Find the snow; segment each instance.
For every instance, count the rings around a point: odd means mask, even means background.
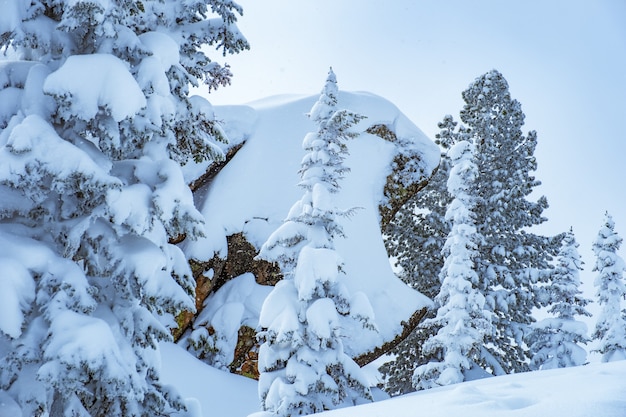
[[[0,10],[2,10],[2,13],[0,13],[0,33],[12,32],[21,22],[21,14],[19,8],[19,3],[11,0],[0,0]]]
[[[70,56],[58,70],[49,75],[44,84],[44,92],[61,97],[72,97],[69,101],[71,114],[83,120],[92,120],[101,108],[106,108],[114,119],[119,122],[125,118],[133,116],[146,106],[146,99],[141,89],[129,71],[127,64],[112,55],[104,54],[95,54],[91,55],[80,55]],[[89,67],[89,71],[84,70]]]
[[[110,328],[104,320],[79,314],[72,311],[67,310],[59,313],[52,322],[50,328],[50,337],[45,348],[44,354],[50,361],[42,366],[39,371],[39,375],[45,380],[50,380],[57,378],[58,372],[52,369],[57,366],[75,366],[80,367],[84,362],[92,369],[97,370],[101,368],[104,375],[99,376],[113,379],[118,378],[122,380],[127,379],[132,380],[133,371],[127,368],[126,362],[122,358],[122,354],[117,344]]]
[[[278,96],[240,106],[214,107],[216,119],[221,121],[227,133],[235,133],[236,142],[245,141],[244,145],[215,178],[209,187],[200,191],[204,198],[196,201],[206,218],[205,230],[208,237],[185,245],[185,252],[188,257],[199,259],[210,259],[215,252],[226,257],[226,236],[240,232],[258,249],[286,218],[294,201],[300,200],[303,191],[297,185],[301,180],[298,173],[304,154],[302,143],[308,133],[317,130],[306,114],[320,96],[309,96]],[[340,221],[347,239],[336,239],[336,249],[343,259],[346,275],[345,284],[350,295],[361,292],[369,298],[380,333],[371,332],[370,337],[354,338],[347,341],[346,351],[362,353],[392,338],[401,330],[400,323],[429,302],[425,297],[408,287],[396,277],[389,263],[381,233],[378,206],[384,200],[383,189],[398,145],[369,134],[365,133],[348,142],[349,154],[345,163],[351,170],[341,182],[341,190],[336,196],[336,206],[345,209],[355,208],[353,215]],[[392,104],[377,96],[367,93],[340,92],[338,108],[344,108],[367,117],[354,129],[363,131],[371,125],[387,124],[410,149],[417,149],[422,167],[427,174],[438,165],[439,152],[436,146]],[[316,193],[316,198],[324,198],[323,193]],[[369,242],[367,247],[354,242]]]
[[[4,391],[0,391],[0,417],[22,417],[22,411],[18,404]]]
[[[259,321],[260,325],[265,328],[271,328],[275,330],[280,340],[281,336],[285,338],[290,338],[292,333],[299,328],[300,324],[298,320],[298,306],[296,305],[297,295],[296,289],[292,281],[286,280],[280,280],[273,291],[269,293],[261,311]],[[290,304],[285,304],[284,300],[291,300]]]
[[[316,248],[309,246],[302,247],[302,249],[298,258],[294,282],[298,290],[298,296],[300,300],[310,300],[314,297],[314,292],[319,283],[333,283],[337,282],[339,273],[338,267],[341,263],[341,259],[338,253],[334,250],[323,248]]]
[[[165,71],[169,70],[172,66],[178,65],[180,61],[179,47],[175,40],[166,34],[157,32],[147,32],[140,35],[139,38],[144,46],[159,60],[162,67]]]
[[[35,299],[35,283],[27,269],[21,263],[9,258],[0,257],[0,276],[3,277],[3,289],[0,293],[0,330],[13,338],[18,338],[21,334],[25,316],[24,312],[30,304]]]
[[[384,400],[369,404],[335,410],[319,414],[320,417],[374,417],[383,416],[406,417],[446,417],[458,415],[465,417],[541,417],[556,416],[579,417],[599,416],[606,417],[623,417],[626,409],[626,361],[606,363],[595,363],[584,366],[532,372],[487,378],[419,392]],[[201,416],[242,417],[260,410],[256,382],[247,378],[222,372],[202,363],[180,347],[170,343],[161,343],[160,348],[164,357],[161,374],[163,382],[175,386],[189,402],[201,407]]]
[[[254,380],[218,370],[201,362],[179,346],[172,343],[160,343],[160,350],[163,357],[161,375],[163,383],[176,387],[187,401],[203,411],[203,416],[242,417],[259,410],[259,403],[256,383]]]
[[[213,342],[215,348],[219,350],[211,362],[214,367],[226,370],[233,360],[237,339],[238,332],[241,326],[245,325],[254,329],[258,328],[258,321],[262,307],[261,303],[269,294],[271,287],[260,285],[256,283],[254,275],[249,272],[228,281],[216,292],[211,294],[204,302],[205,307],[195,320],[193,325],[194,331],[184,337],[181,343],[196,343],[199,339],[208,337],[207,327],[212,327],[219,338]],[[185,342],[185,338],[191,339]]]
[[[322,298],[313,302],[306,312],[307,325],[307,332],[309,332],[320,340],[320,344],[331,338],[331,337],[338,325],[338,316],[334,302],[328,298]]]

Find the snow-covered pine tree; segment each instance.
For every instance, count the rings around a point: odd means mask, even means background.
[[[587,351],[579,344],[586,344],[589,340],[586,323],[576,320],[576,316],[592,316],[584,307],[591,301],[583,297],[580,287],[581,283],[579,275],[582,269],[582,261],[577,250],[578,246],[572,228],[564,236],[558,256],[556,266],[553,272],[551,281],[545,290],[550,298],[550,306],[548,310],[553,316],[534,324],[533,330],[529,335],[527,340],[532,358],[530,365],[531,370],[558,368],[583,365],[586,361]]]
[[[473,145],[467,141],[460,141],[450,149],[449,155],[452,166],[447,184],[448,190],[453,199],[446,212],[446,218],[452,225],[443,249],[445,260],[440,274],[441,284],[440,292],[435,298],[438,308],[436,317],[427,320],[423,323],[424,327],[437,329],[435,334],[428,338],[422,348],[425,354],[437,359],[417,367],[413,376],[413,384],[416,389],[423,389],[457,383],[465,380],[465,374],[480,361],[484,334],[490,330],[490,316],[484,309],[485,299],[478,289],[478,276],[475,270],[474,260],[478,253],[476,249],[480,239],[475,226],[473,210],[477,201],[474,184],[478,171],[473,159]]]
[[[340,316],[350,315],[350,297],[341,280],[342,261],[334,246],[334,239],[343,235],[337,218],[347,215],[349,211],[336,209],[333,196],[339,191],[339,181],[349,169],[343,163],[348,150],[345,141],[357,135],[349,129],[364,117],[345,110],[337,110],[338,93],[335,76],[331,69],[319,100],[313,106],[309,116],[318,127],[317,132],[307,134],[302,145],[307,152],[302,161],[300,186],[304,189],[304,195],[291,209],[286,220],[269,238],[260,251],[260,257],[280,264],[284,277],[276,286],[264,302],[260,318],[260,326],[265,329],[258,334],[262,343],[259,353],[259,392],[263,408],[268,414],[281,416],[304,415],[334,408],[341,404],[353,404],[359,401],[372,399],[369,388],[358,366],[343,350]]]
[[[167,326],[175,325],[172,315],[183,309],[193,309],[194,282],[182,251],[169,241],[183,235],[192,240],[203,233],[203,219],[194,206],[191,193],[184,180],[180,166],[190,159],[210,159],[220,154],[214,142],[220,136],[207,100],[189,96],[189,86],[205,82],[210,88],[229,83],[229,68],[211,61],[201,47],[213,45],[230,53],[248,47],[234,23],[241,8],[229,0],[179,2],[174,0],[129,2],[109,1],[5,1],[0,20],[0,45],[7,52],[0,66],[0,236],[3,251],[0,261],[7,299],[16,300],[2,310],[0,345],[0,389],[9,394],[27,416],[162,416],[184,407],[180,396],[159,381],[158,342],[172,338]]]
[[[482,197],[476,208],[476,222],[479,234],[483,237],[476,264],[480,280],[481,291],[486,299],[486,306],[492,313],[493,332],[486,336],[486,354],[482,366],[495,374],[520,372],[528,369],[529,354],[523,339],[533,321],[532,308],[543,306],[544,300],[536,294],[538,282],[545,282],[550,276],[551,261],[558,252],[562,236],[550,238],[535,234],[528,229],[545,221],[542,212],[548,206],[546,197],[541,196],[536,203],[526,199],[540,183],[531,173],[536,170],[537,164],[534,154],[537,141],[536,133],[532,131],[524,136],[521,129],[525,118],[518,101],[511,98],[507,81],[498,71],[492,70],[476,79],[462,94],[465,104],[461,112],[461,120],[465,123],[476,146],[476,156],[479,173],[476,183],[476,193]]]
[[[432,299],[439,293],[441,285],[439,277],[444,261],[442,250],[450,230],[450,225],[445,216],[447,208],[452,199],[447,189],[450,167],[449,149],[463,137],[464,131],[457,129],[457,125],[452,116],[448,115],[438,125],[440,131],[435,137],[441,151],[440,163],[436,173],[430,179],[426,187],[409,200],[398,212],[387,227],[385,243],[389,255],[393,257],[399,270],[399,277],[408,285]],[[393,350],[394,360],[383,365],[380,370],[384,377],[384,390],[391,395],[399,395],[414,391],[412,376],[416,366],[427,363],[431,358],[425,357],[421,348],[424,342],[435,333],[437,329],[420,326]]]
[[[445,220],[445,212],[452,199],[447,190],[447,185],[450,169],[450,160],[448,153],[450,147],[456,143],[460,134],[456,129],[457,124],[449,114],[438,125],[441,130],[436,136],[436,142],[441,150],[441,157],[439,166],[436,173],[430,179],[426,187],[409,200],[398,212],[387,228],[387,234],[385,242],[388,253],[394,258],[400,271],[400,278],[409,285],[432,299],[438,294],[441,283],[438,278],[440,272],[443,265],[443,256],[441,252],[450,229],[449,222]]]
[[[623,240],[615,230],[615,224],[610,214],[606,212],[604,222],[592,247],[597,260],[594,269],[598,274],[594,282],[597,300],[601,308],[592,337],[596,344],[594,351],[601,353],[603,362],[626,359],[626,313],[622,307],[622,299],[626,297],[626,286],[624,282],[624,273],[626,266],[623,259],[617,253]]]

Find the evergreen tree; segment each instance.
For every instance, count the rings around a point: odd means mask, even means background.
[[[443,249],[445,261],[440,274],[441,289],[435,300],[439,306],[436,317],[425,321],[422,326],[438,329],[436,334],[432,336],[424,343],[423,351],[437,359],[418,367],[413,376],[413,383],[416,389],[427,389],[432,387],[452,384],[464,381],[466,373],[480,360],[484,334],[489,330],[490,323],[489,316],[484,310],[484,298],[477,288],[478,276],[474,269],[474,259],[477,255],[476,247],[480,240],[474,224],[473,209],[477,200],[473,193],[477,172],[477,168],[473,160],[473,145],[466,141],[460,141],[450,151],[452,166],[447,184],[449,193],[454,197],[446,213],[446,219],[452,224],[451,229]]]
[[[583,297],[579,288],[581,284],[579,273],[583,268],[573,230],[572,229],[564,236],[557,260],[557,265],[553,273],[551,281],[546,290],[550,299],[550,307],[547,311],[555,317],[545,319],[533,325],[533,330],[528,339],[532,359],[530,364],[531,370],[558,368],[583,365],[586,360],[586,350],[579,344],[586,344],[589,340],[585,323],[575,319],[576,316],[592,316],[584,307],[591,301]]]
[[[593,271],[599,272],[593,284],[597,287],[596,297],[601,308],[592,338],[598,342],[594,351],[601,353],[603,362],[626,359],[626,313],[622,308],[622,299],[626,298],[626,288],[623,277],[626,266],[623,260],[617,253],[623,240],[615,231],[615,225],[611,216],[606,212],[604,222],[592,247],[596,258],[596,263]]]
[[[542,212],[548,205],[544,196],[534,203],[526,199],[539,183],[531,174],[537,168],[534,153],[537,138],[535,131],[523,136],[521,129],[524,119],[519,102],[511,98],[506,80],[500,73],[494,70],[476,79],[463,93],[465,104],[461,112],[461,119],[465,124],[458,127],[448,115],[440,125],[441,131],[438,137],[441,145],[467,139],[475,144],[478,173],[475,183],[475,195],[481,195],[475,206],[476,226],[482,238],[477,247],[478,255],[475,260],[475,269],[479,276],[478,288],[485,298],[486,308],[492,312],[492,332],[486,336],[480,367],[495,375],[526,370],[530,356],[523,339],[534,320],[532,316],[532,308],[546,306],[549,299],[542,295],[542,289],[551,277],[551,260],[557,253],[562,236],[546,237],[534,234],[528,229],[543,222]],[[438,293],[440,284],[436,277],[443,264],[443,260],[440,250],[451,225],[442,218],[450,203],[450,197],[444,189],[449,164],[443,151],[439,170],[424,189],[400,211],[390,228],[386,243],[391,256],[396,257],[402,278],[410,285],[432,298]],[[421,351],[422,343],[436,331],[422,326],[395,350],[396,359],[380,368],[386,378],[385,389],[393,395],[412,390],[410,374],[415,367],[439,359],[430,357]]]
[[[448,151],[461,135],[456,129],[457,124],[449,114],[438,126],[441,130],[436,137],[436,142],[441,148],[441,159],[437,171],[428,182],[427,186],[408,201],[398,212],[388,227],[385,243],[389,254],[396,259],[396,265],[400,270],[400,277],[404,282],[431,298],[437,296],[441,284],[438,277],[443,265],[442,249],[450,229],[449,222],[445,220],[445,214],[448,206],[452,199],[447,190],[447,183],[451,166]]]
[[[550,275],[550,262],[557,253],[562,236],[550,238],[534,234],[528,229],[545,221],[542,212],[548,205],[545,197],[540,197],[536,203],[526,199],[540,182],[531,174],[537,167],[534,151],[538,140],[534,130],[524,136],[521,129],[524,121],[524,116],[519,102],[511,98],[507,81],[498,71],[493,70],[476,79],[462,94],[465,104],[461,112],[461,120],[465,123],[476,146],[476,157],[479,172],[475,192],[482,197],[476,208],[478,233],[483,237],[476,264],[481,290],[485,297],[487,307],[492,313],[493,332],[486,336],[486,349],[482,367],[496,374],[526,371],[528,367],[529,354],[523,339],[533,321],[532,310],[545,305],[545,300],[537,295],[537,284],[546,282]]]
[[[390,256],[394,257],[399,271],[399,277],[408,285],[432,299],[439,293],[441,285],[439,275],[444,263],[443,248],[451,226],[444,216],[452,198],[446,189],[451,165],[448,151],[465,133],[457,128],[457,124],[449,114],[438,124],[440,131],[436,136],[436,142],[441,150],[441,157],[438,169],[428,182],[427,186],[409,200],[398,212],[388,226],[385,238],[385,245]],[[408,337],[393,350],[394,360],[383,365],[380,370],[385,378],[385,390],[391,395],[404,394],[413,391],[412,376],[416,366],[427,363],[430,358],[423,356],[422,345],[432,335],[436,329],[420,326]]]
[[[341,280],[342,261],[334,246],[334,239],[343,235],[338,218],[349,213],[334,207],[333,197],[339,190],[339,181],[349,169],[343,164],[347,151],[346,140],[357,136],[349,129],[363,117],[345,110],[337,110],[338,93],[335,76],[331,69],[319,100],[314,105],[309,116],[317,125],[319,131],[307,134],[302,145],[307,152],[302,162],[300,186],[304,189],[304,195],[291,209],[285,222],[269,238],[262,248],[259,257],[278,262],[283,269],[284,279],[277,284],[264,303],[259,323],[265,330],[258,335],[262,343],[259,353],[259,392],[264,410],[273,415],[285,416],[309,414],[334,408],[341,404],[353,404],[360,400],[371,400],[371,394],[358,366],[343,350],[340,317],[350,315],[350,297]]]
[[[174,325],[173,316],[182,309],[194,310],[194,281],[181,249],[169,242],[182,235],[190,239],[203,235],[203,218],[195,208],[180,167],[191,159],[202,160],[220,156],[215,141],[221,138],[207,100],[189,96],[189,86],[204,82],[211,88],[229,83],[229,68],[211,61],[201,47],[212,44],[232,54],[248,46],[234,24],[240,7],[228,0],[177,2],[172,0],[139,2],[18,0],[5,4],[0,21],[0,45],[8,54],[0,66],[0,101],[10,103],[0,108],[0,239],[4,248],[2,268],[10,283],[7,297],[18,300],[0,327],[0,386],[21,406],[23,415],[80,416],[163,416],[185,407],[179,395],[160,383],[158,341],[172,339],[168,327]]]

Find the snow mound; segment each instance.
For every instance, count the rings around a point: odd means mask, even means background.
[[[383,193],[387,178],[391,174],[394,157],[401,153],[415,155],[416,173],[411,181],[427,179],[439,162],[439,151],[436,145],[430,140],[391,103],[373,94],[340,92],[338,106],[367,117],[354,129],[364,133],[348,143],[350,154],[344,163],[352,170],[342,181],[341,190],[336,201],[340,209],[356,208],[354,215],[341,221],[346,237],[335,242],[338,252],[345,261],[346,286],[352,295],[361,292],[371,300],[376,325],[381,333],[370,332],[368,337],[351,338],[345,349],[353,354],[363,353],[391,339],[401,331],[401,322],[408,319],[413,312],[429,304],[429,300],[400,281],[392,271],[380,231],[379,205],[386,201]],[[235,133],[238,141],[245,141],[241,149],[205,189],[198,193],[203,198],[198,202],[205,217],[206,238],[187,244],[185,250],[188,257],[208,261],[216,252],[225,258],[227,254],[226,236],[241,232],[258,249],[285,219],[291,206],[302,197],[302,191],[297,185],[300,181],[299,172],[303,156],[302,141],[308,133],[315,130],[314,124],[306,115],[319,96],[279,96],[251,103],[237,111],[236,107],[214,107],[216,119],[222,121],[225,131]],[[370,126],[385,125],[398,137],[393,142],[365,132]]]

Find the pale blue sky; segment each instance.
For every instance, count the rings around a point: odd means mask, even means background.
[[[539,143],[536,155],[539,163],[537,178],[544,183],[538,191],[547,196],[551,206],[547,213],[546,233],[554,233],[574,227],[586,265],[583,277],[590,285],[594,261],[590,249],[606,209],[614,216],[617,231],[626,238],[626,135],[626,0],[549,1],[541,0],[514,1],[322,0],[238,0],[245,10],[239,26],[251,44],[251,50],[227,59],[234,73],[233,84],[209,96],[213,104],[240,104],[270,95],[289,93],[317,94],[321,90],[329,66],[333,66],[341,89],[376,93],[392,101],[432,139],[437,131],[437,124],[446,113],[457,118],[462,104],[461,93],[474,78],[495,67],[508,79],[513,97],[519,100],[527,117],[525,130],[537,130]],[[626,245],[620,253],[626,258]]]

